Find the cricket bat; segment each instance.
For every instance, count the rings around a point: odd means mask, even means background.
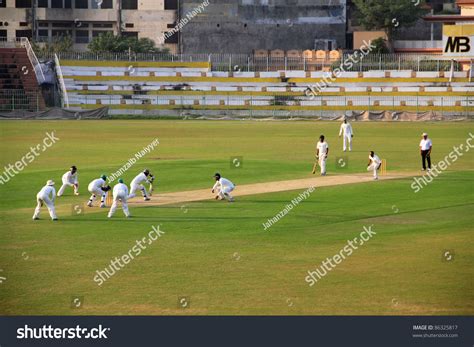
[[[316,171],[318,164],[318,158],[316,158],[316,162],[314,164],[312,172],[313,176],[316,172]]]

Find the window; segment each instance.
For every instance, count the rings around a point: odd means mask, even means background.
[[[73,23],[69,22],[60,22],[56,23],[52,23],[52,27],[55,28],[62,28],[64,27],[69,28],[73,26]]]
[[[122,36],[127,37],[137,38],[138,40],[138,32],[122,32]]]
[[[51,0],[51,8],[63,8],[63,0]]]
[[[93,37],[97,37],[103,34],[110,33],[114,34],[113,33],[113,31],[93,31],[92,34]]]
[[[65,0],[64,4],[64,8],[70,8],[68,9],[72,8],[72,1],[70,0]]]
[[[38,30],[38,38],[40,42],[48,42],[49,38],[48,30],[46,29],[42,29]]]
[[[91,8],[96,9],[112,9],[113,7],[112,0],[91,0]]]
[[[174,23],[170,24],[167,24],[167,28],[175,28],[176,24]]]
[[[3,38],[7,38],[7,30],[0,30],[0,37]]]
[[[164,5],[164,9],[167,10],[177,10],[178,8],[178,0],[165,0]]]
[[[122,2],[122,9],[127,10],[134,10],[138,9],[138,4],[137,0],[121,0]]]
[[[175,33],[172,36],[165,38],[165,44],[178,44],[179,42],[179,32]]]
[[[16,0],[15,5],[16,8],[31,8],[31,0]]]
[[[21,22],[20,21],[19,26],[25,27],[26,26],[27,28],[28,24],[27,22]]]
[[[48,0],[38,0],[38,7],[41,8],[48,8]]]
[[[125,28],[134,28],[134,24],[132,23],[126,23],[125,26]]]
[[[88,9],[88,0],[75,0],[75,8],[80,9]]]
[[[75,42],[79,44],[85,44],[89,43],[89,34],[88,30],[76,30],[76,33]]]
[[[16,37],[26,37],[30,39],[31,39],[32,35],[32,31],[30,30],[16,30]]]
[[[112,24],[102,23],[95,23],[94,25],[93,23],[93,28],[112,28],[113,26]]]
[[[61,30],[57,29],[59,30],[52,30],[52,37],[57,37],[72,36],[72,31],[70,30]]]
[[[6,6],[6,2],[7,1],[3,0],[4,1],[0,0],[0,8],[3,8],[1,7],[5,8]]]

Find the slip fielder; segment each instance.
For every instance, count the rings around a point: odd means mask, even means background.
[[[57,220],[54,203],[56,192],[54,187],[55,183],[51,180],[48,180],[46,184],[36,195],[37,205],[33,216],[33,220],[37,220],[39,219],[41,207],[45,204],[47,206],[50,216],[53,221]]]
[[[129,218],[130,216],[127,200],[128,198],[128,189],[124,182],[122,178],[118,179],[118,184],[115,185],[113,189],[112,196],[113,194],[113,201],[112,205],[108,214],[108,218],[110,218],[115,214],[118,203],[121,202],[123,211],[126,217]]]
[[[79,190],[78,175],[76,166],[72,165],[74,166],[71,166],[70,170],[65,173],[62,177],[62,185],[57,194],[58,198],[59,197],[63,195],[65,190],[68,186],[70,187],[74,187],[74,195],[79,195]]]

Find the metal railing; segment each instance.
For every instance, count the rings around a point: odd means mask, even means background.
[[[210,63],[212,71],[231,71],[254,72],[295,70],[302,71],[312,71],[331,70],[342,66],[345,71],[394,70],[433,71],[449,71],[451,67],[451,60],[437,55],[403,54],[371,54],[361,57],[360,53],[357,58],[351,53],[343,53],[339,59],[331,59],[327,58],[321,59],[301,57],[287,57],[261,56],[238,54],[177,54],[131,53],[103,53],[81,52],[57,52],[59,59],[67,60],[115,61],[168,62],[206,62]],[[54,59],[54,52],[41,54],[41,59]],[[455,63],[455,71],[461,71],[461,64]]]
[[[67,91],[64,80],[62,71],[58,57],[55,54],[55,66],[57,78],[58,79],[61,93],[61,106],[64,107],[69,108],[69,101]]]
[[[40,101],[42,97],[40,89],[35,92],[26,92],[23,90],[14,90],[4,89],[0,91],[0,111],[12,111],[19,110],[36,111],[40,111],[41,107],[41,103]]]
[[[21,47],[25,48],[29,59],[32,65],[36,75],[38,83],[41,84],[45,82],[45,77],[40,64],[34,51],[28,39],[23,37],[21,38],[20,39],[20,43]]]

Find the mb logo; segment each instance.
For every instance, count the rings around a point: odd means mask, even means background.
[[[447,53],[463,53],[468,52],[471,50],[470,41],[470,37],[466,36],[458,36],[454,37],[450,36],[451,37],[448,37],[444,52]]]

